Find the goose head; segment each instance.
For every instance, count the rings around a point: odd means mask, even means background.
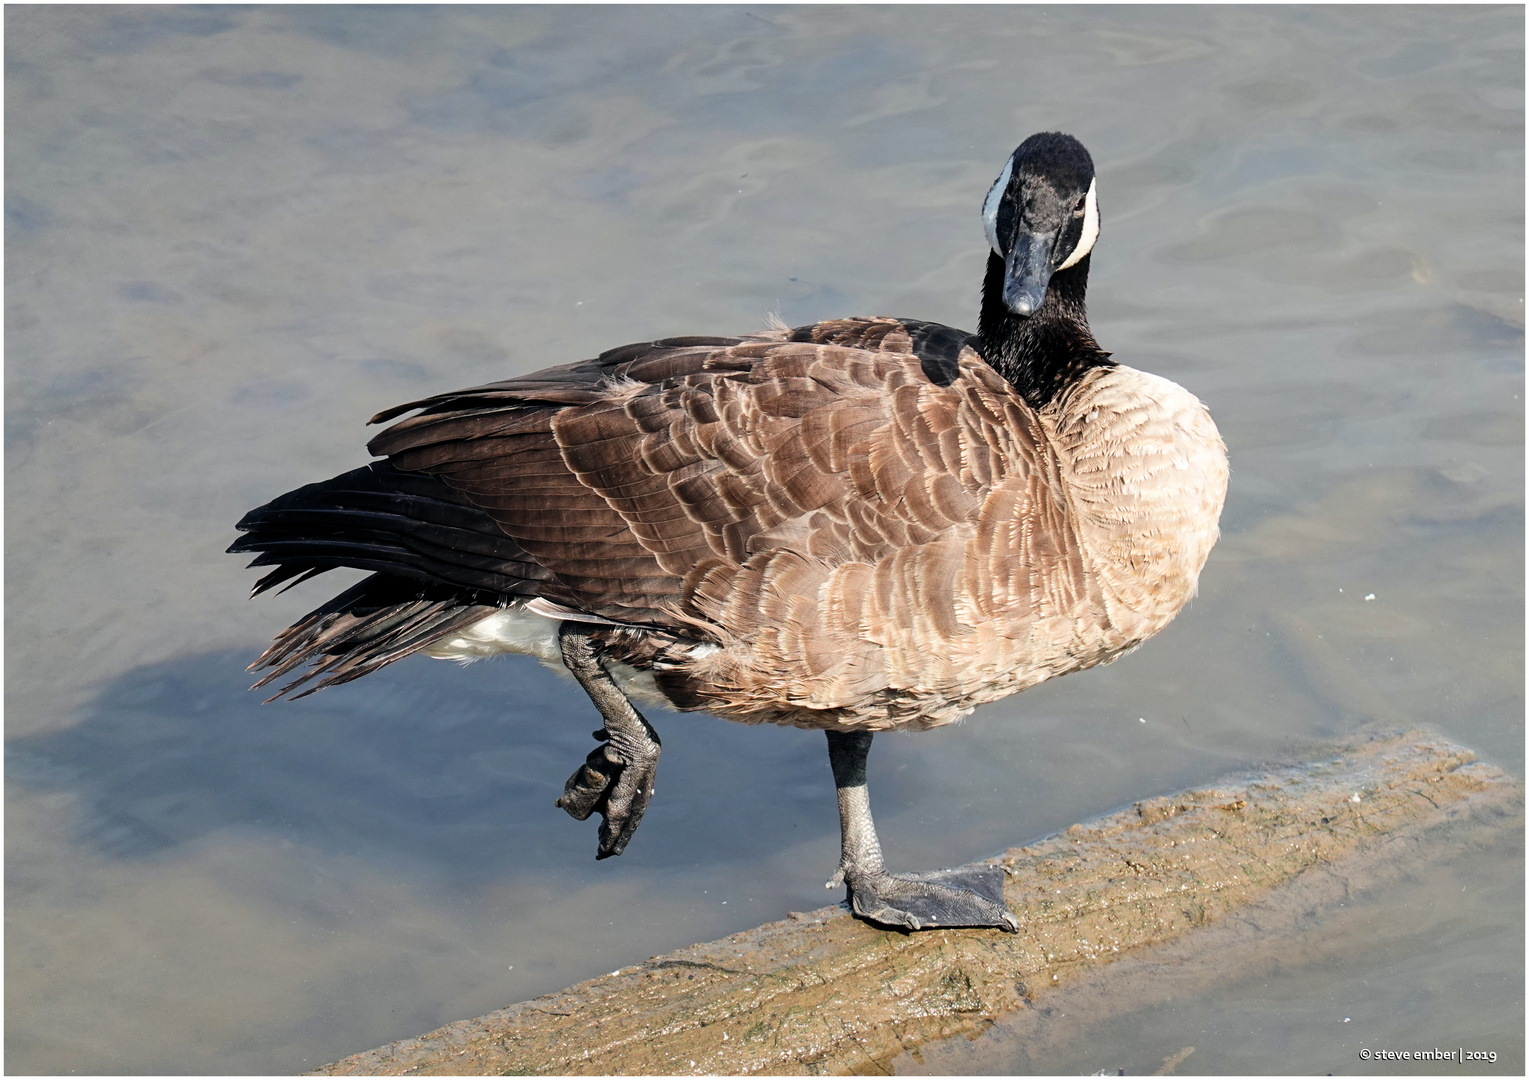
[[[1001,303],[1012,315],[1027,319],[1041,308],[1054,274],[1075,267],[1087,256],[1100,232],[1094,166],[1088,151],[1072,136],[1060,133],[1038,133],[1017,146],[986,197],[983,209],[984,226],[992,251],[1003,264]]]

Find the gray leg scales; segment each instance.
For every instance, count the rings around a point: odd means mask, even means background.
[[[586,625],[566,621],[560,628],[560,645],[565,665],[601,712],[606,726],[592,734],[601,741],[566,783],[563,796],[555,803],[579,821],[597,813],[602,815],[596,859],[620,855],[634,834],[653,795],[656,767],[661,748],[657,733],[620,690],[599,659],[599,649]]]
[[[846,883],[852,912],[863,919],[894,928],[914,930],[942,927],[989,927],[1016,932],[1019,924],[1005,904],[1003,893],[1005,874],[1000,866],[976,866],[894,875],[886,871],[870,811],[865,766],[872,739],[870,732],[828,732],[827,737],[840,808],[842,842],[840,867],[828,887]]]

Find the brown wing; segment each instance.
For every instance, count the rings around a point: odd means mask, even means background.
[[[745,339],[680,339],[624,348],[585,363],[404,406],[424,411],[382,432],[370,446],[402,469],[432,472],[484,510],[586,610],[616,620],[762,642],[762,664],[803,675],[846,671],[834,684],[884,685],[896,676],[867,669],[853,645],[928,651],[928,640],[956,640],[1000,609],[1047,608],[1047,591],[1076,592],[1082,569],[1067,567],[1066,520],[1054,496],[1054,465],[1035,416],[970,349],[931,373],[905,320],[850,320]]]

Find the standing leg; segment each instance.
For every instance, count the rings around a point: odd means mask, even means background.
[[[866,772],[866,762],[873,737],[872,733],[863,731],[843,732],[829,730],[827,734],[831,767],[836,785],[841,825],[841,861],[834,877],[826,886],[831,888],[844,883],[847,876],[885,875],[885,866],[870,810]]]
[[[829,730],[827,734],[830,762],[836,784],[841,821],[841,858],[838,870],[826,887],[847,884],[852,911],[859,917],[880,924],[914,930],[939,927],[970,926],[1017,930],[1018,924],[1003,902],[1004,871],[1001,867],[982,865],[895,876],[887,873],[870,810],[865,766],[873,735],[865,731],[845,732]]]
[[[624,695],[600,661],[599,648],[587,623],[562,622],[559,638],[564,663],[603,716],[606,725],[593,735],[603,741],[565,784],[565,792],[556,804],[580,821],[597,811],[602,815],[596,860],[621,854],[637,828],[653,794],[654,777],[661,748],[656,731]]]

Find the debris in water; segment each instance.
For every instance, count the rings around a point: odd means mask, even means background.
[[[1171,1075],[1184,1060],[1194,1053],[1195,1047],[1188,1046],[1175,1053],[1164,1058],[1162,1065],[1153,1075],[1159,1076]]]

